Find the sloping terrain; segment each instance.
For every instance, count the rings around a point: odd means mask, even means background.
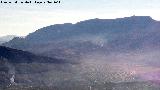
[[[8,42],[3,44],[3,45],[11,48],[0,47],[1,54],[2,60],[6,62],[2,64],[2,76],[4,77],[2,81],[9,82],[5,84],[7,85],[11,83],[10,87],[5,89],[24,89],[25,88],[30,90],[33,89],[46,89],[69,90],[135,90],[159,90],[160,82],[159,74],[160,70],[159,57],[160,43],[160,22],[152,19],[151,17],[145,16],[134,16],[130,17],[121,18],[113,19],[93,19],[79,22],[75,24],[65,23],[67,24],[58,24],[45,27],[38,30],[28,35],[24,38],[17,37]]]
[[[160,29],[160,22],[158,21],[153,20],[151,17],[147,16],[131,16],[133,17],[129,17],[114,19],[93,19],[79,22],[75,24],[69,24],[71,23],[53,25],[42,28],[30,34],[24,38],[15,38],[12,40],[2,45],[7,46],[13,48],[20,49],[32,52],[36,54],[40,54],[46,56],[51,56],[49,57],[56,56],[62,58],[76,58],[84,55],[87,53],[100,51],[101,52],[109,53],[114,51],[117,52],[128,52],[126,51],[141,49],[141,50],[146,49],[154,48],[155,49],[159,48],[160,43],[160,37],[159,33]]]
[[[43,79],[43,75],[41,74],[46,74],[47,72],[56,70],[57,69],[63,65],[65,66],[66,62],[63,60],[52,58],[40,56],[35,55],[31,53],[20,50],[14,49],[9,48],[0,46],[0,86],[2,87],[6,87],[6,86],[23,84],[26,85],[26,84],[33,85],[33,84],[42,85],[42,82],[38,81],[38,78],[42,77]],[[51,68],[48,67],[50,66]]]

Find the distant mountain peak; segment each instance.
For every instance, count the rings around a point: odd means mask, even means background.
[[[6,35],[8,36],[4,36],[0,37],[0,44],[7,42],[11,40],[15,37],[17,36],[13,35]]]
[[[153,21],[152,17],[148,16],[133,16],[129,17],[125,17],[124,19],[136,20],[149,21]]]

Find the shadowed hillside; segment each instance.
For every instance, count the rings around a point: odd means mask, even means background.
[[[4,47],[0,46],[0,87],[7,87],[5,86],[24,84],[24,85],[28,83],[33,84],[37,83],[37,85],[41,83],[36,79],[39,77],[42,77],[41,73],[44,73],[49,71],[55,68],[59,69],[57,65],[61,66],[66,64],[66,61],[58,59],[46,57],[34,55],[34,54],[20,50]],[[33,80],[30,83],[29,79]],[[51,68],[49,68],[49,65],[53,67]],[[37,74],[38,76],[35,75]],[[37,78],[35,78],[36,76]]]

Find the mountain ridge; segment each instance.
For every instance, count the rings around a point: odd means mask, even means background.
[[[8,47],[0,46],[0,57],[3,58],[7,59],[10,61],[8,62],[15,63],[30,63],[34,62],[45,63],[61,63],[64,61],[62,60],[58,60],[48,57],[44,57],[33,54],[29,52],[24,51],[10,48]]]
[[[51,88],[56,88],[61,90],[68,89],[78,89],[82,90],[95,89],[99,90],[106,89],[112,90],[110,89],[126,90],[131,89],[138,90],[142,89],[155,90],[159,90],[159,80],[158,76],[160,71],[159,66],[160,66],[159,62],[160,38],[160,22],[155,20],[148,16],[133,16],[129,17],[114,19],[94,19],[82,21],[75,24],[65,23],[67,24],[58,24],[45,27],[37,30],[37,31],[30,34],[24,38],[17,37],[8,42],[3,44],[5,47],[0,46],[0,57],[5,57],[0,60],[0,75],[5,77],[0,78],[0,85],[5,83],[4,81],[9,82],[5,84],[11,84],[11,88],[22,88],[28,86],[30,90],[35,87],[39,88],[43,87],[43,88],[52,86]],[[77,63],[69,63],[72,61]],[[2,62],[7,60],[7,63]],[[156,77],[152,77],[153,74]]]
[[[24,38],[15,38],[8,42],[3,44],[5,46],[32,52],[37,54],[53,56],[55,55],[55,52],[58,53],[63,56],[67,56],[69,54],[68,53],[63,54],[66,49],[70,51],[70,53],[72,57],[74,53],[79,53],[90,52],[98,50],[110,52],[115,51],[123,51],[137,49],[142,49],[146,47],[153,47],[159,48],[159,41],[160,35],[156,32],[160,32],[160,22],[152,19],[150,16],[133,16],[129,17],[113,19],[94,19],[82,21],[75,24],[68,23],[62,24],[57,24],[49,26],[39,29],[35,32],[31,33]],[[38,50],[43,47],[43,50],[40,51]],[[34,48],[34,46],[38,46]]]

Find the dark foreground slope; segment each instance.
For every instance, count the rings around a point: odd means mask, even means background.
[[[2,46],[0,46],[0,57],[3,58],[7,59],[9,62],[14,63],[31,63],[35,62],[42,63],[62,63],[65,61],[61,60],[55,59],[47,57],[35,55],[29,52],[24,51],[10,48]]]
[[[37,79],[39,78],[43,78],[43,75],[41,73],[45,74],[45,72],[47,72],[55,68],[59,68],[55,66],[57,65],[62,66],[60,65],[65,65],[66,62],[63,60],[52,58],[40,56],[35,55],[31,53],[20,50],[9,48],[1,46],[0,47],[0,87],[4,87],[12,85],[17,85],[21,84],[28,85],[34,85],[34,84],[38,85],[42,85],[42,84],[41,80],[44,80],[42,79]],[[52,66],[52,68],[50,67],[49,69],[49,66]]]

